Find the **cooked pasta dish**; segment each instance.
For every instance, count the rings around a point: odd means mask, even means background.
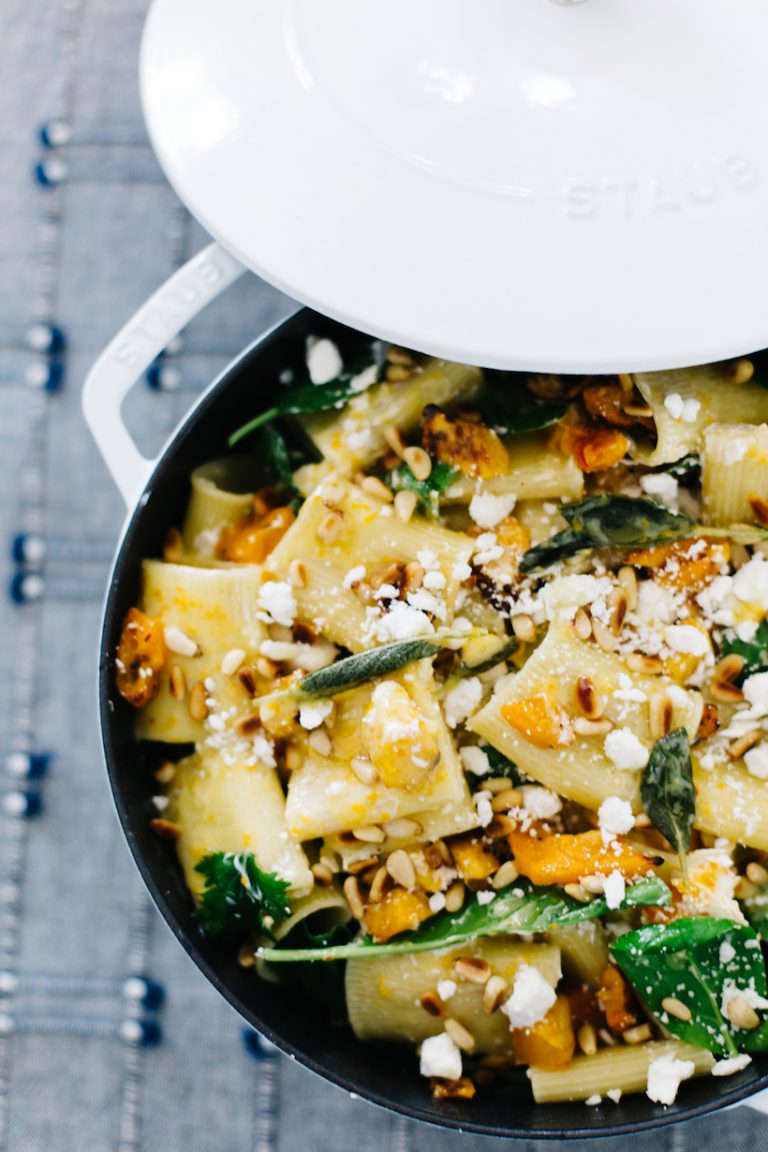
[[[362,340],[348,348],[315,336],[293,368],[259,386],[273,406],[242,413],[247,421],[191,475],[186,518],[169,529],[163,557],[144,560],[141,598],[125,619],[115,659],[116,688],[132,707],[154,776],[152,829],[174,844],[204,932],[221,940],[258,979],[299,983],[362,1041],[406,1044],[434,1096],[471,1099],[492,1085],[532,1093],[537,1102],[576,1100],[611,1108],[623,1093],[641,1092],[665,1106],[694,1075],[735,1076],[768,1047],[768,991],[762,945],[768,938],[768,372],[758,357],[686,370],[606,377],[548,376],[492,372]]]

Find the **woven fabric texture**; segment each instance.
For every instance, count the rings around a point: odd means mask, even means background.
[[[88,367],[119,326],[158,284],[206,241],[163,179],[145,136],[137,92],[137,52],[147,0],[0,0],[0,136],[3,176],[0,187],[0,588],[0,679],[0,1152],[276,1152],[306,1146],[320,1152],[359,1147],[371,1152],[499,1147],[498,1143],[411,1124],[349,1097],[276,1053],[264,1051],[187,959],[148,901],[118,829],[104,775],[96,715],[95,676],[101,596],[124,509],[82,421],[79,393]],[[251,276],[196,321],[158,376],[133,390],[126,415],[144,450],[155,453],[200,389],[253,337],[296,305]],[[768,1119],[743,1109],[631,1141],[635,1152],[734,1151],[768,1147]],[[574,1144],[614,1152],[625,1142]]]

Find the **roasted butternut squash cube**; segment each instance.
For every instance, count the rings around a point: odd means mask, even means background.
[[[154,699],[160,689],[161,675],[166,665],[166,651],[163,623],[136,608],[132,608],[125,618],[116,656],[116,686],[122,697],[135,708],[142,708]]]
[[[262,564],[294,522],[295,517],[291,508],[286,506],[273,509],[261,516],[253,514],[238,522],[223,529],[216,546],[215,552],[218,559],[239,563]]]
[[[605,1016],[607,1025],[612,1031],[621,1032],[637,1024],[639,1018],[634,1005],[632,992],[628,983],[616,965],[608,965],[603,973],[600,987],[597,994],[597,1000]]]
[[[629,448],[629,439],[615,428],[596,425],[578,424],[563,425],[560,440],[560,447],[565,454],[573,457],[582,472],[591,473],[609,469],[623,459]]]
[[[484,424],[462,419],[449,418],[440,408],[430,404],[424,411],[421,430],[423,447],[433,459],[452,465],[466,475],[485,479],[505,475],[509,472],[509,455],[503,442],[495,432]]]
[[[654,580],[663,585],[687,592],[692,595],[697,594],[728,566],[731,550],[729,541],[704,537],[676,541],[631,552],[626,558],[626,564],[652,571]]]
[[[567,1067],[573,1058],[575,1047],[575,1037],[568,997],[560,994],[554,1004],[543,1019],[529,1028],[513,1030],[513,1040],[516,1063],[545,1069],[561,1069]]]
[[[537,839],[525,833],[511,832],[508,838],[518,872],[536,884],[561,886],[578,882],[583,876],[606,875],[618,870],[625,878],[641,877],[653,869],[653,861],[619,838],[605,846],[599,830],[575,834],[554,834]]]
[[[393,888],[385,894],[381,901],[368,904],[363,915],[366,929],[376,942],[383,942],[403,932],[416,929],[420,923],[432,915],[426,893],[418,889]]]
[[[369,707],[363,720],[362,733],[364,749],[385,786],[417,791],[440,761],[440,753],[437,728],[424,714],[402,685],[392,680],[382,680],[374,689]]]
[[[500,861],[483,843],[482,838],[475,834],[453,838],[449,843],[455,866],[464,881],[476,881],[483,880],[495,873],[499,867]]]
[[[575,738],[572,718],[551,694],[539,693],[532,696],[506,703],[501,708],[501,713],[505,721],[531,743],[540,748],[555,748],[569,745]]]

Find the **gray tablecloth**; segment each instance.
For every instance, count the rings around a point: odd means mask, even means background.
[[[121,323],[205,238],[178,203],[159,171],[144,134],[136,84],[137,48],[147,0],[0,0],[0,139],[3,145],[0,190],[0,589],[0,676],[0,1149],[16,1152],[218,1152],[309,1148],[321,1152],[360,1146],[371,1152],[492,1147],[499,1144],[406,1123],[340,1092],[278,1054],[256,1056],[240,1022],[201,977],[151,909],[119,833],[104,777],[95,709],[95,663],[101,594],[124,509],[81,420],[79,392],[87,368]],[[127,404],[130,423],[148,453],[157,449],[198,390],[252,337],[295,305],[252,277],[196,321],[155,387],[139,386]],[[635,1150],[756,1149],[768,1146],[768,1119],[744,1109],[632,1141]]]

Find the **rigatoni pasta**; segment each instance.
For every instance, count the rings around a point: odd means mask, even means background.
[[[694,1074],[735,1075],[768,1046],[768,989],[761,942],[768,937],[768,479],[765,448],[768,393],[742,364],[595,379],[492,374],[399,349],[370,347],[362,364],[321,339],[308,346],[307,371],[271,387],[272,407],[232,433],[238,452],[195,469],[184,523],[170,528],[163,559],[145,560],[141,596],[126,618],[115,659],[116,686],[137,712],[137,735],[146,742],[157,834],[172,842],[204,931],[220,938],[257,977],[281,981],[296,963],[344,988],[347,1021],[359,1040],[410,1045],[434,1094],[467,1101],[516,1065],[527,1065],[534,1099],[614,1106],[624,1092],[643,1091],[665,1106]]]

